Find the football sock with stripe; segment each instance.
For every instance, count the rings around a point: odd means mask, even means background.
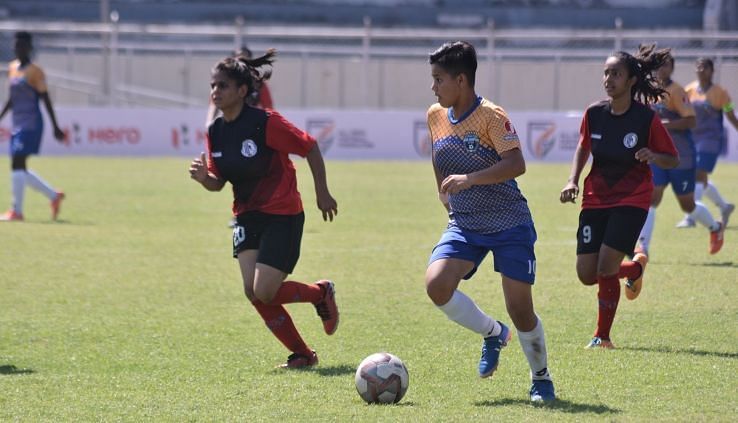
[[[498,322],[480,310],[473,300],[458,290],[455,290],[450,300],[445,304],[437,307],[444,312],[449,319],[464,327],[485,337],[496,336],[500,334],[502,328]]]
[[[545,336],[542,322],[538,318],[535,328],[528,332],[517,331],[519,342],[528,361],[531,371],[531,376],[532,380],[552,380],[548,371],[547,364],[547,352]]]
[[[609,340],[610,338],[610,330],[612,326],[616,312],[620,296],[620,283],[617,275],[611,275],[609,276],[598,276],[598,309],[597,328],[594,336]]]

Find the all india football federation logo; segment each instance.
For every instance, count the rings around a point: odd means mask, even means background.
[[[258,150],[256,144],[253,140],[249,139],[247,139],[242,142],[241,153],[244,156],[248,158],[252,157],[256,155]]]
[[[630,149],[636,146],[637,142],[638,142],[638,138],[637,134],[631,132],[631,133],[626,134],[624,138],[623,139],[623,143],[626,148]]]
[[[432,142],[427,124],[425,121],[417,120],[413,122],[413,146],[420,157],[430,157],[432,149]]]
[[[317,142],[322,153],[325,154],[334,142],[335,138],[335,131],[336,125],[333,119],[325,118],[319,118],[315,119],[308,119],[306,125],[306,132],[310,134]]]
[[[463,138],[463,142],[466,148],[467,152],[472,153],[476,152],[478,148],[480,143],[480,139],[477,133],[473,131],[470,131],[465,134]]]
[[[527,137],[526,141],[529,150],[535,158],[541,159],[547,156],[550,151],[554,148],[556,141],[555,133],[557,128],[555,122],[551,121],[530,121],[527,126]]]

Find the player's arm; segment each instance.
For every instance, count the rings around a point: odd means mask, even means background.
[[[590,155],[590,150],[580,142],[575,151],[569,177],[565,186],[560,193],[560,201],[563,203],[570,202],[574,203],[579,193],[579,182],[582,171],[588,160]]]
[[[221,179],[213,173],[208,170],[208,164],[205,152],[202,152],[200,157],[193,160],[190,165],[189,171],[191,178],[198,182],[206,189],[210,191],[221,191],[225,184],[225,180]]]
[[[322,212],[324,221],[332,221],[334,216],[337,216],[337,202],[331,195],[328,189],[325,164],[317,142],[315,144],[306,155],[306,159],[310,167],[314,182],[318,207]]]
[[[48,91],[45,76],[41,68],[34,66],[28,70],[28,74],[27,76],[28,82],[36,91],[43,102],[53,127],[55,140],[62,141],[64,140],[65,135],[59,126],[57,120],[51,100]]]
[[[725,111],[723,112],[725,116],[735,129],[738,130],[738,119],[735,114],[735,112],[733,108],[729,109],[731,110]]]
[[[722,90],[721,94],[722,94],[720,103],[722,104],[721,107],[723,113],[727,119],[737,131],[738,129],[738,119],[735,114],[735,107],[728,94],[726,91]]]
[[[667,130],[655,113],[650,128],[648,146],[639,150],[635,154],[635,158],[640,161],[645,163],[654,164],[664,169],[671,169],[676,167],[680,163],[679,155]]]
[[[481,170],[464,175],[450,175],[441,182],[440,193],[455,194],[476,185],[489,185],[504,182],[515,178],[525,173],[525,161],[522,153],[519,148],[514,148],[500,153],[500,161],[489,167]]]
[[[680,117],[673,120],[662,121],[665,128],[669,130],[685,130],[693,128],[696,126],[696,115],[693,107],[689,101],[685,91],[681,89],[676,90],[669,96],[672,110],[676,110]]]

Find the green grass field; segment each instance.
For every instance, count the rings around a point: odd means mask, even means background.
[[[435,197],[432,171],[428,163],[328,162],[329,183],[340,206],[336,222],[324,224],[316,207],[307,163],[297,162],[307,218],[301,259],[292,279],[310,281],[329,277],[336,282],[342,325],[333,337],[326,336],[312,306],[304,304],[287,306],[306,340],[320,354],[320,366],[308,371],[274,370],[288,355],[244,298],[236,262],[230,257],[229,192],[208,193],[188,178],[188,159],[32,158],[32,168],[68,193],[59,222],[50,222],[47,201],[38,193],[26,191],[26,222],[0,224],[0,421],[479,421],[611,420],[735,421],[738,365],[738,219],[726,233],[726,246],[717,256],[708,255],[708,232],[702,228],[678,230],[673,226],[682,216],[671,193],[660,208],[643,294],[633,303],[622,298],[612,334],[618,351],[583,350],[592,333],[596,314],[596,288],[579,284],[574,269],[578,206],[558,204],[558,193],[568,176],[568,165],[532,165],[519,181],[533,211],[539,236],[535,303],[546,328],[550,365],[560,400],[552,406],[535,407],[528,404],[529,370],[516,338],[502,353],[500,368],[492,379],[482,380],[475,375],[481,339],[448,321],[425,296],[423,281],[426,259],[445,225],[445,213]],[[365,356],[380,350],[402,357],[410,371],[410,387],[402,403],[390,407],[365,405],[354,390],[354,369]],[[461,288],[496,318],[507,321],[499,280],[488,259],[476,277]],[[714,178],[726,196],[738,202],[738,165],[721,164]],[[0,206],[10,202],[7,170],[0,171]],[[0,169],[9,169],[8,158],[0,160]]]

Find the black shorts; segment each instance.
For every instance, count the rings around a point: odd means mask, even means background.
[[[579,219],[579,226],[577,232],[577,255],[595,253],[599,252],[601,245],[604,244],[618,251],[628,254],[632,254],[648,213],[645,209],[629,206],[616,207],[599,209],[582,209]]]
[[[294,215],[275,215],[254,211],[256,212],[247,212],[237,216],[237,222],[233,229],[233,257],[236,258],[239,253],[246,250],[258,250],[257,262],[268,265],[289,274],[294,270],[300,254],[300,247],[304,221],[304,212]]]

